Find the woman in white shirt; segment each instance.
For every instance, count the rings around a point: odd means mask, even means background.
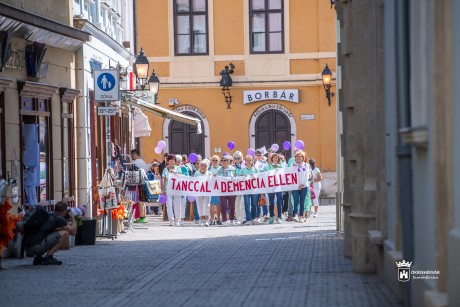
[[[317,216],[318,209],[319,205],[319,197],[321,189],[321,184],[322,176],[319,168],[315,165],[315,161],[314,158],[310,158],[309,163],[311,167],[313,176],[313,184],[315,195],[315,199],[313,199],[314,211],[313,218],[316,218]]]
[[[181,200],[181,196],[175,196],[167,195],[167,212],[169,220],[170,226],[180,226],[180,215],[182,202]],[[171,154],[166,157],[167,165],[163,171],[162,176],[162,187],[163,193],[166,193],[168,185],[169,179],[169,174],[182,174],[180,166],[176,166],[176,157]],[[174,205],[174,211],[172,210]]]
[[[304,218],[305,202],[308,195],[309,197],[309,181],[311,177],[311,169],[309,164],[305,162],[305,152],[300,151],[295,154],[295,161],[292,165],[293,167],[297,167],[298,175],[298,180],[299,184],[298,189],[291,192],[293,200],[294,208],[294,221],[300,222],[304,222],[307,220]]]
[[[196,197],[197,209],[198,213],[201,221],[200,220],[200,225],[203,226],[209,226],[209,222],[208,220],[210,209],[210,196],[198,196]],[[194,176],[197,177],[205,176],[208,177],[212,175],[210,171],[208,171],[209,164],[209,160],[205,159],[199,163],[199,169],[195,172]]]

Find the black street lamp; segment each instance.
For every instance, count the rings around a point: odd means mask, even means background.
[[[136,76],[136,83],[139,85],[140,89],[128,90],[122,90],[121,93],[124,98],[127,94],[129,97],[136,96],[139,98],[145,98],[149,97],[148,92],[146,91],[146,87],[152,94],[153,92],[154,104],[158,104],[157,101],[160,83],[160,81],[154,70],[152,70],[152,74],[148,77],[149,66],[149,62],[144,52],[142,47],[139,53],[134,64],[134,73]]]
[[[331,105],[331,101],[330,97],[331,97],[330,89],[331,87],[332,73],[329,68],[327,64],[326,65],[324,69],[321,74],[322,76],[322,80],[324,88],[326,92],[326,98],[328,99],[328,103],[329,107]]]
[[[143,91],[145,88],[145,86],[148,75],[149,66],[149,62],[147,58],[144,54],[143,48],[141,48],[140,52],[134,64],[134,72],[136,76],[137,80],[137,82]]]
[[[152,70],[152,73],[148,81],[150,92],[152,92],[154,96],[154,103],[157,104],[157,100],[159,89],[160,81],[155,72],[155,70]]]

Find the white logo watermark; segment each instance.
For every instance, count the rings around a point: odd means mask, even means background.
[[[398,268],[398,281],[402,282],[406,282],[411,280],[412,279],[438,279],[439,277],[440,271],[438,270],[411,270],[410,268],[413,262],[407,262],[404,260],[400,262],[396,262],[396,264]]]

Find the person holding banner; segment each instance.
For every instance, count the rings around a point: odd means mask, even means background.
[[[277,211],[278,209],[277,216],[277,224],[281,224],[282,220],[283,204],[282,205],[283,196],[283,192],[276,192],[274,193],[270,193],[268,194],[269,204],[269,209],[270,215],[269,224],[273,224],[274,222],[274,199],[276,195],[276,197]],[[278,169],[282,168],[282,165],[278,154],[276,153],[272,153],[268,164],[265,169],[265,171],[269,171],[274,169]]]
[[[260,149],[256,149],[255,152],[255,159],[254,164],[256,168],[259,172],[264,170],[268,163],[267,162],[264,156],[266,152],[265,147],[262,148],[265,150]],[[265,222],[269,220],[268,215],[268,210],[267,206],[263,206],[261,207],[257,207],[257,218],[259,218],[260,214],[261,209],[263,213],[263,217]],[[262,194],[259,194],[259,198],[260,196]]]
[[[240,223],[245,224],[246,222],[244,199],[243,195],[238,195],[236,196],[235,205],[235,216],[237,220],[237,223]],[[234,164],[236,176],[242,176],[242,169],[244,166],[243,159],[243,155],[241,151],[237,151],[233,154],[233,158],[235,162]]]
[[[197,205],[197,210],[199,215],[200,221],[200,225],[203,226],[209,226],[209,222],[208,220],[210,208],[210,197],[208,196],[197,196],[195,200]],[[208,176],[206,177],[208,177],[212,175],[210,171],[208,171],[209,164],[209,160],[205,159],[199,162],[199,170],[195,172],[194,177]]]
[[[210,203],[210,209],[211,225],[222,225],[222,223],[220,220],[220,198],[217,196],[211,196]],[[215,155],[211,157],[211,165],[209,168],[210,173],[214,176],[217,176],[218,171],[220,167],[219,162],[220,164],[220,158],[216,155]],[[217,223],[215,220],[215,215],[217,218]]]
[[[177,196],[167,195],[167,213],[169,218],[169,222],[170,226],[180,226],[180,218],[182,201],[181,200],[182,196]],[[162,176],[162,182],[163,192],[165,195],[168,185],[168,181],[169,174],[182,174],[181,168],[178,166],[176,166],[176,158],[173,154],[169,154],[166,158],[167,164],[163,171]],[[174,205],[174,211],[172,210]]]
[[[295,155],[295,162],[291,165],[297,167],[299,184],[298,189],[291,192],[292,194],[294,210],[293,211],[294,216],[293,220],[302,223],[306,221],[304,214],[306,197],[309,196],[309,181],[311,177],[311,169],[309,164],[305,163],[306,155],[304,151],[298,151]],[[298,209],[300,204],[300,210]]]
[[[222,222],[227,225],[234,224],[235,210],[235,204],[236,198],[235,194],[230,196],[220,196],[220,201],[222,218]],[[218,170],[216,175],[228,178],[235,177],[236,173],[235,174],[236,169],[233,166],[229,165],[230,160],[228,155],[226,155],[221,158],[221,166]],[[227,221],[227,208],[229,208],[229,217],[229,221]]]
[[[244,201],[246,217],[247,225],[253,225],[257,222],[256,216],[258,205],[259,194],[247,194],[242,197],[244,197]],[[254,159],[251,155],[247,155],[245,159],[245,166],[242,170],[242,176],[252,175],[251,176],[258,172],[258,171],[254,165]]]

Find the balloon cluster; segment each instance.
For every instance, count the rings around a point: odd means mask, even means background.
[[[159,141],[158,141],[157,145],[154,150],[155,153],[157,154],[161,154],[162,152],[166,147],[166,142],[162,140],[161,140]]]

